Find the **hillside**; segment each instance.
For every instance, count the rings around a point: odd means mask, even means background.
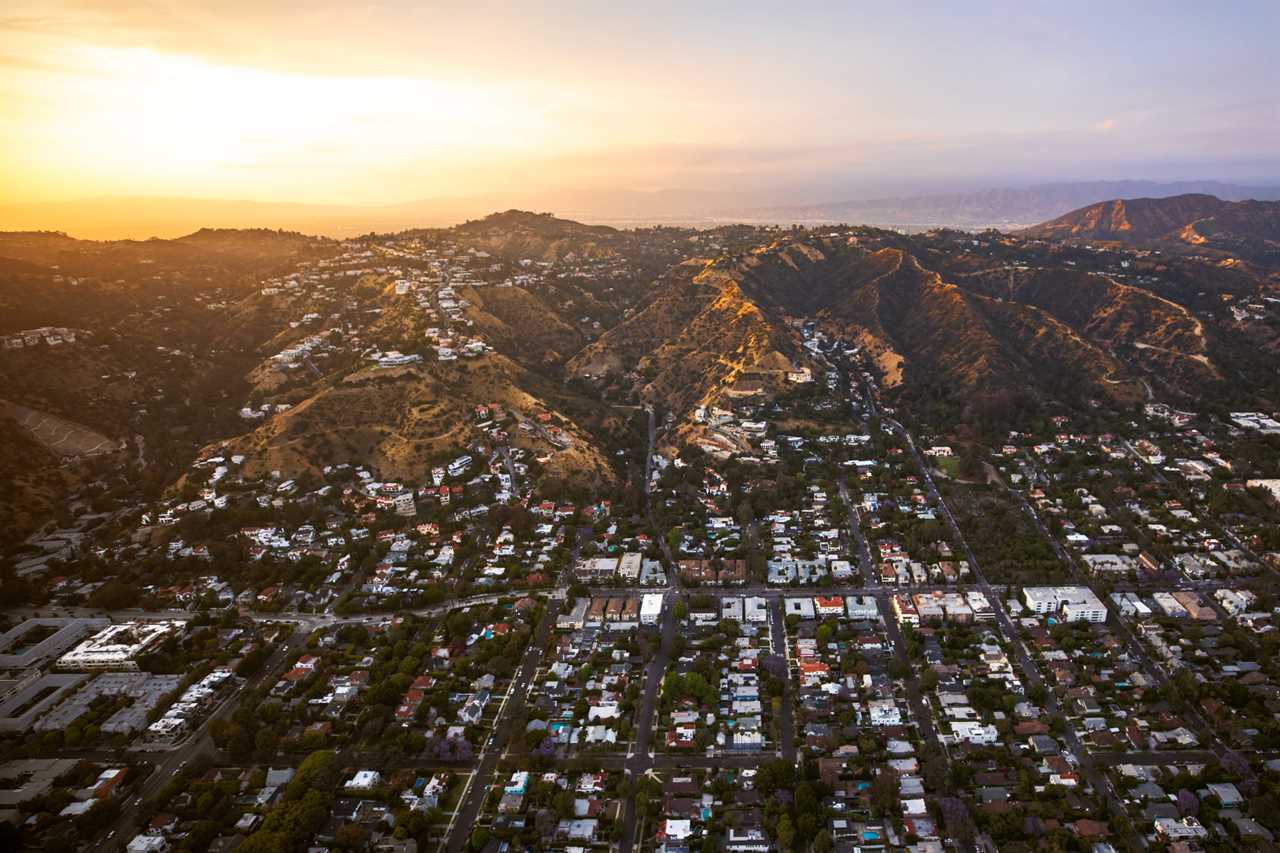
[[[1266,406],[1280,397],[1265,311],[1272,284],[1258,262],[1222,260],[1229,240],[1261,246],[1270,232],[1270,206],[1189,196],[1100,207],[1074,225],[1049,223],[1063,238],[941,231],[910,235],[870,228],[798,229],[751,228],[619,230],[513,210],[448,228],[334,241],[275,231],[205,229],[174,240],[93,242],[48,232],[0,234],[0,334],[10,336],[0,357],[6,436],[14,447],[40,447],[39,453],[9,455],[4,472],[21,494],[48,506],[74,493],[77,468],[116,466],[151,495],[169,489],[201,454],[244,454],[247,473],[300,476],[340,463],[369,465],[382,476],[415,480],[463,448],[512,446],[529,450],[532,482],[546,476],[590,484],[625,476],[640,402],[677,417],[665,441],[697,437],[699,408],[750,411],[824,376],[836,361],[877,373],[888,404],[913,408],[937,425],[977,424],[997,431],[1049,406],[1126,408],[1150,398]],[[1182,241],[1186,254],[1077,246],[1101,232]],[[480,413],[496,402],[504,414],[496,424]]]
[[[862,348],[880,375],[885,388],[906,402],[943,401],[952,412],[984,401],[1009,398],[1082,404],[1095,399],[1126,407],[1146,398],[1153,382],[1192,398],[1225,387],[1221,339],[1191,308],[1149,290],[1060,262],[1042,267],[1011,266],[995,255],[974,253],[962,235],[903,236],[868,228],[836,235],[788,237],[712,262],[692,261],[672,270],[645,308],[586,347],[568,363],[569,372],[629,391],[686,417],[695,406],[731,405],[742,389],[770,394],[785,386],[785,371],[807,364],[820,371],[824,361],[802,348],[796,321],[808,321],[832,339]],[[1022,252],[1030,248],[1014,240],[1009,251]]]
[[[1087,206],[1020,232],[1025,236],[1040,239],[1113,243],[1172,251],[1239,257],[1273,267],[1280,265],[1280,202],[1247,200],[1233,202],[1202,194],[1185,194],[1166,198],[1116,199]]]
[[[827,239],[789,245],[747,258],[740,271],[747,293],[781,305],[788,314],[813,317],[834,335],[853,339],[871,353],[889,388],[927,382],[951,387],[964,393],[989,392],[1015,381],[1047,393],[1073,382],[1110,396],[1128,397],[1133,387],[1114,378],[1123,371],[1105,352],[1061,322],[1055,322],[1034,305],[1009,301],[1000,302],[958,287],[922,264],[915,253],[896,247],[865,247],[856,239]],[[1056,349],[1060,357],[1048,360],[1046,353]]]
[[[428,478],[432,466],[445,462],[461,448],[490,443],[492,438],[476,426],[475,407],[496,403],[511,412],[549,412],[566,435],[565,445],[552,458],[546,470],[560,476],[574,476],[594,479],[610,477],[607,460],[593,439],[568,417],[557,412],[554,405],[530,391],[545,391],[536,378],[499,354],[473,362],[459,362],[444,369],[430,364],[391,369],[363,368],[343,376],[318,381],[295,405],[241,436],[215,443],[206,452],[245,454],[244,471],[256,477],[278,470],[292,477],[317,473],[325,465],[354,461],[373,466],[385,477],[420,481]],[[550,445],[520,433],[511,425],[511,443],[545,453]]]
[[[987,271],[956,278],[959,284],[999,299],[1016,301],[1038,308],[1091,340],[1100,342],[1110,353],[1123,348],[1127,356],[1150,370],[1158,370],[1178,383],[1219,382],[1223,377],[1208,356],[1209,344],[1203,322],[1185,307],[1147,291],[1101,275],[1084,273],[1069,269]]]
[[[788,370],[794,369],[789,356],[795,348],[788,334],[766,316],[764,309],[747,297],[732,276],[705,261],[690,261],[676,268],[659,284],[655,296],[635,315],[577,354],[566,367],[574,375],[614,380],[620,377],[642,399],[679,412],[714,403],[722,396],[749,392],[759,383],[775,387]]]
[[[292,262],[336,251],[334,241],[294,233],[261,229],[202,229],[183,237],[167,239],[97,241],[76,239],[57,232],[0,232],[0,257],[56,268],[63,274],[82,276],[154,276],[164,274],[245,274],[260,275]]]

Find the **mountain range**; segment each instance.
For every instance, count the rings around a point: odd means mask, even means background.
[[[1254,200],[1226,201],[1207,194],[1187,194],[1166,198],[1115,199],[1087,206],[1023,231],[1024,236],[1080,242],[1085,241],[1163,249],[1174,252],[1195,252],[1225,259],[1243,259],[1270,265],[1280,261],[1280,203]]]
[[[60,339],[0,350],[0,423],[11,442],[1,464],[15,531],[55,508],[77,463],[101,471],[90,451],[126,454],[155,489],[175,488],[193,458],[238,452],[249,470],[306,477],[340,461],[372,465],[382,476],[419,479],[457,449],[493,441],[475,414],[497,404],[528,427],[504,426],[511,442],[539,459],[533,476],[583,484],[627,477],[624,447],[634,447],[638,404],[651,404],[673,421],[661,444],[707,440],[698,409],[756,409],[845,358],[875,375],[889,405],[904,406],[941,433],[998,433],[1057,408],[1103,407],[1122,411],[1153,399],[1212,408],[1280,408],[1280,339],[1264,308],[1280,289],[1280,261],[1274,253],[1277,202],[1228,202],[1202,194],[1094,204],[1021,233],[934,231],[910,235],[866,226],[807,228],[750,227],[620,229],[512,210],[454,226],[343,240],[268,230],[202,230],[174,240],[93,242],[51,233],[0,233],[0,335]],[[438,361],[435,340],[481,341],[484,354],[474,360]],[[396,350],[418,357],[391,369],[374,365],[370,353]],[[286,371],[277,356],[311,340],[322,342]],[[419,280],[451,288],[448,305],[403,282]]]
[[[443,197],[386,205],[300,204],[242,200],[142,197],[106,197],[60,202],[0,205],[0,230],[59,230],[80,238],[106,240],[178,237],[205,227],[282,229],[341,238],[424,227],[444,226],[514,206],[549,205],[567,216],[583,221],[625,227],[659,224],[709,228],[727,222],[802,224],[856,223],[917,230],[935,227],[956,227],[969,229],[1026,227],[1093,203],[1119,198],[1176,196],[1191,193],[1210,194],[1225,200],[1280,200],[1280,186],[1248,186],[1209,181],[1093,181],[978,188],[961,191],[890,194],[864,193],[841,200],[798,203],[773,199],[780,194],[660,190],[561,191],[552,199],[530,199],[517,192],[469,197]]]

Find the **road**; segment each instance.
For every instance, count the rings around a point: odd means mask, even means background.
[[[662,683],[669,661],[676,633],[674,600],[679,594],[670,592],[664,604],[659,648],[648,666],[638,717],[637,733],[634,746],[622,761],[621,767],[633,784],[654,768],[656,751],[653,744],[653,730],[656,721]],[[623,811],[620,853],[631,853],[636,844],[638,818],[634,796],[626,799]]]
[[[123,850],[129,841],[143,829],[138,819],[140,803],[154,798],[195,758],[203,754],[214,755],[217,751],[210,733],[213,722],[227,719],[235,712],[247,690],[258,688],[275,680],[281,669],[304,645],[307,633],[298,625],[285,643],[280,645],[265,663],[258,675],[242,686],[229,688],[234,692],[186,738],[168,752],[150,754],[163,756],[155,763],[153,771],[139,789],[133,790],[118,819],[103,833],[98,846],[105,850]]]
[[[1005,485],[1006,490],[1017,499],[1040,535],[1051,547],[1060,560],[1071,573],[1076,583],[1092,589],[1091,578],[1078,562],[1074,554],[1063,546],[1048,530],[1035,510],[1020,491]],[[1152,660],[1145,647],[1120,615],[1111,608],[1109,622],[1124,642],[1127,653],[1139,663],[1145,673],[1164,689],[1169,680],[1164,668]],[[1214,727],[1207,722],[1196,708],[1187,705],[1182,714],[1202,738],[1206,739],[1214,753],[1220,758],[1229,750],[1229,746],[1220,738]],[[1184,588],[1180,583],[1173,588]]]
[[[786,677],[783,681],[780,712],[776,721],[779,738],[779,754],[784,760],[795,763],[796,759],[796,737],[792,690],[792,676],[790,658],[786,650],[787,639],[786,626],[782,598],[775,598],[770,601],[768,606],[772,654],[781,656],[787,662]]]
[[[919,690],[919,677],[910,677],[905,680],[903,685],[906,691],[909,706],[917,727],[923,739],[932,743],[939,753],[949,758],[949,752],[941,740],[933,724],[932,713]],[[895,656],[910,669],[912,664],[908,654],[906,642],[899,625],[889,606],[888,596],[877,599],[886,633],[893,645]]]
[[[651,403],[645,406],[648,417],[648,433],[644,480],[644,491],[646,496],[651,492],[654,456],[656,441],[656,412]]]
[[[843,471],[837,481],[839,492],[847,511],[847,525],[853,540],[851,548],[858,562],[867,588],[874,588],[878,586],[875,564],[861,526],[860,515],[851,496]]]
[[[328,613],[314,614],[285,612],[279,613],[253,612],[241,615],[257,623],[293,623],[311,630],[346,624],[372,624],[400,615],[410,615],[428,618],[445,615],[455,610],[496,603],[504,599],[519,597],[523,592],[508,591],[499,593],[488,593],[456,599],[435,606],[384,613],[365,613],[341,616]],[[197,614],[192,611],[175,609],[154,611],[131,609],[106,611],[89,608],[67,607],[43,607],[14,609],[11,614],[25,616],[107,617],[117,622],[135,620],[188,620]],[[555,599],[563,599],[567,594],[568,586],[562,585],[551,589],[535,590]]]
[[[997,596],[983,574],[979,562],[955,520],[950,509],[937,489],[930,471],[908,430],[893,418],[885,418],[885,422],[906,441],[927,490],[930,501],[935,502],[955,541],[968,561],[977,585],[991,604],[999,631],[1008,646],[1013,652],[1026,684],[1035,689],[1042,689],[1045,697],[1045,706],[1051,715],[1065,717],[1054,693],[1044,682],[1037,666],[1030,656],[1022,639],[1019,629],[1008,616],[1002,598]],[[1092,754],[1080,741],[1074,729],[1068,725],[1065,729],[1064,740],[1078,761],[1083,774],[1093,789],[1108,800],[1114,814],[1126,814],[1125,805],[1107,776],[1098,770],[1092,759]],[[1128,841],[1131,849],[1145,849],[1145,840],[1131,829]]]
[[[524,705],[531,680],[538,666],[549,636],[561,609],[562,599],[553,599],[548,605],[493,723],[493,732],[485,742],[479,754],[475,770],[468,780],[461,798],[442,840],[442,847],[450,853],[458,853],[462,850],[479,815],[487,795],[493,784],[498,763],[510,737],[522,737],[524,732],[510,732],[512,719],[518,717]]]
[[[503,445],[500,449],[506,471],[511,481],[511,490],[512,494],[518,497],[521,493],[521,484],[511,456],[510,448]]]

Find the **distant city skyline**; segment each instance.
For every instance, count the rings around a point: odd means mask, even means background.
[[[761,4],[528,5],[383,3],[370,10],[339,4],[17,2],[0,21],[0,204],[53,202],[100,196],[148,196],[371,205],[450,197],[664,191],[735,193],[766,204],[801,203],[1065,180],[1136,179],[1273,183],[1280,179],[1280,63],[1275,56],[1280,10],[1274,3],[1238,2],[1212,12],[1191,3],[1076,3],[1067,8],[1010,3],[922,4],[905,13],[863,6],[809,5],[787,11]]]

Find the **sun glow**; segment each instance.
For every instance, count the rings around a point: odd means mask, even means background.
[[[299,179],[342,184],[344,167],[356,156],[369,165],[414,162],[428,170],[463,153],[497,153],[517,139],[523,148],[548,141],[550,126],[525,92],[497,85],[388,76],[358,77],[304,75],[211,64],[198,59],[142,49],[83,48],[69,65],[71,70],[46,81],[39,98],[43,111],[22,143],[23,156],[33,167],[56,171],[83,194],[86,186],[103,185],[105,176],[169,191],[216,188],[231,196],[251,186],[258,194],[275,184],[296,185]],[[315,198],[332,197],[317,185]]]

